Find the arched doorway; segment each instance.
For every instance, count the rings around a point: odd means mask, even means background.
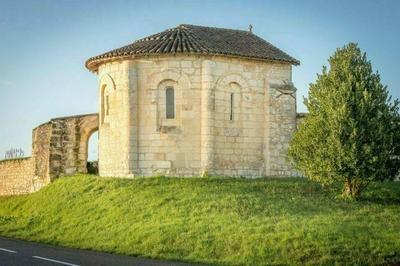
[[[90,174],[98,174],[98,131],[94,131],[89,137],[88,141],[87,150],[87,160],[86,165],[87,173]]]
[[[80,145],[79,152],[80,164],[80,168],[79,172],[84,173],[98,174],[98,172],[98,117],[97,115],[95,116],[88,116],[80,120]]]

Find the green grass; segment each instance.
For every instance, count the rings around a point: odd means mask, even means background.
[[[165,178],[117,179],[103,178],[87,175],[62,178],[31,195],[0,198],[0,235],[65,246],[104,251],[115,253],[220,265],[311,264],[384,264],[400,261],[400,182],[373,184],[360,201],[343,201],[330,192],[323,191],[317,184],[299,178],[246,180],[240,179],[197,178]]]

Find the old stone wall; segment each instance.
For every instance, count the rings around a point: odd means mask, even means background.
[[[88,114],[75,116],[56,118],[33,129],[32,136],[32,157],[0,161],[0,195],[14,195],[30,193],[36,191],[52,181],[56,178],[77,173],[86,173],[87,169],[86,167],[88,152],[88,142],[89,138],[98,128],[98,114]]]
[[[33,192],[39,188],[35,185],[34,172],[34,162],[31,156],[26,158],[21,158],[5,160],[0,161],[0,196],[7,195],[12,195],[25,194]]]
[[[32,134],[32,159],[34,163],[34,176],[38,177],[42,182],[43,186],[44,185],[50,182],[50,173],[49,169],[50,155],[50,143],[52,132],[52,126],[50,122],[47,122],[33,129]]]
[[[45,145],[49,154],[48,168],[50,180],[63,176],[72,175],[76,173],[86,173],[87,169],[86,168],[88,149],[87,145],[89,138],[93,132],[97,131],[98,127],[98,114],[90,114],[88,115],[84,115],[56,118],[49,121],[50,133],[49,143]]]
[[[270,80],[267,88],[266,127],[266,164],[266,175],[271,176],[290,176],[296,173],[289,164],[287,157],[287,152],[290,141],[297,125],[296,118],[297,114],[296,109],[296,98],[295,91],[285,80]]]
[[[99,162],[101,176],[119,176],[164,174],[174,176],[185,176],[200,175],[205,173],[218,175],[241,176],[289,175],[292,171],[286,160],[286,152],[290,138],[296,126],[296,101],[295,90],[291,83],[291,64],[276,63],[216,56],[160,56],[131,60],[115,61],[101,65],[99,69],[100,91]],[[175,119],[167,119],[165,102],[166,88],[174,88],[175,98]]]

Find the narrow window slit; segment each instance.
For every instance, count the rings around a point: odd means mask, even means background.
[[[233,116],[234,100],[234,95],[232,92],[230,95],[230,121],[233,121]]]
[[[174,119],[175,117],[175,105],[174,88],[172,87],[167,87],[166,90],[166,118],[169,119]]]

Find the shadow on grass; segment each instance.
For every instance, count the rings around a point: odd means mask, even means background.
[[[359,201],[364,203],[386,205],[400,205],[400,182],[396,181],[389,181],[385,182],[377,182],[370,185],[360,198]]]
[[[400,205],[400,195],[397,196],[399,197],[387,197],[369,196],[363,196],[357,201],[364,203],[371,204],[390,205]]]

